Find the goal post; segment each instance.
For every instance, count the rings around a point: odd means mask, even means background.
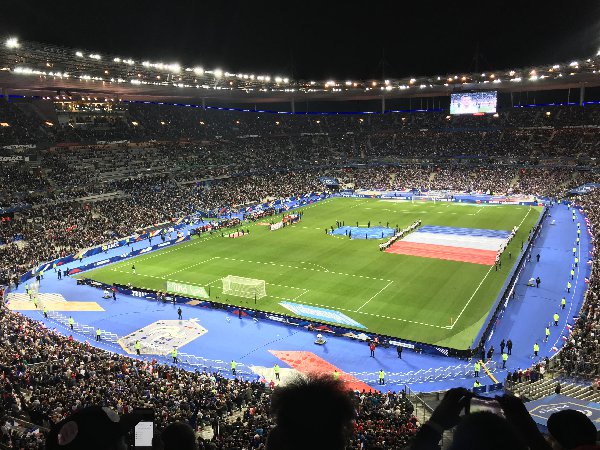
[[[232,275],[228,275],[222,279],[223,287],[223,295],[231,295],[246,298],[260,299],[266,296],[266,284],[264,280],[242,277]]]

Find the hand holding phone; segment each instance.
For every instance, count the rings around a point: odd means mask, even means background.
[[[465,409],[465,413],[469,414],[479,412],[490,412],[499,416],[505,417],[503,409],[499,402],[495,399],[486,397],[477,396],[473,396],[467,404]]]

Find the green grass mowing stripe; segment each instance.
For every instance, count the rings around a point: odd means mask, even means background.
[[[370,331],[459,348],[468,346],[479,329],[474,328],[483,320],[506,278],[510,265],[507,259],[500,272],[490,272],[487,266],[383,253],[378,250],[378,241],[350,239],[325,235],[325,230],[340,220],[349,226],[359,224],[406,226],[419,217],[424,224],[509,230],[522,220],[524,207],[506,206],[469,206],[461,204],[417,203],[363,199],[337,198],[305,207],[306,213],[300,224],[272,232],[255,224],[243,224],[243,228],[252,228],[251,235],[235,239],[221,238],[219,233],[204,236],[189,243],[126,261],[120,264],[94,270],[83,275],[100,281],[128,283],[139,286],[140,278],[135,278],[127,271],[134,262],[138,272],[149,276],[143,279],[148,288],[163,289],[167,278],[214,288],[213,293],[219,291],[220,279],[230,274],[266,280],[268,294],[278,298],[297,299],[297,302],[341,311],[366,326]],[[539,215],[531,213],[507,250],[518,253],[519,240],[525,237]],[[289,314],[276,299],[268,299],[257,306],[263,310]],[[228,303],[252,307],[245,299],[226,298]],[[123,268],[122,272],[111,272],[110,268]]]

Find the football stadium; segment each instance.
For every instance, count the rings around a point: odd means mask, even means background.
[[[157,23],[153,6],[144,11],[125,6],[117,18],[108,4],[83,11],[105,23],[94,32],[76,10],[39,4],[25,17],[23,4],[0,20],[0,384],[1,449],[201,449],[334,450],[476,448],[482,441],[493,448],[595,448],[600,424],[600,290],[596,250],[600,216],[600,44],[590,38],[596,4],[563,17],[557,5],[537,14],[552,32],[529,28],[524,18],[492,40],[455,28],[455,42],[445,41],[438,26],[452,19],[503,26],[510,17],[502,12],[482,18],[481,12],[389,10],[407,15],[405,49],[393,45],[392,13],[379,26],[365,23],[356,11],[341,11],[324,4],[322,16],[300,11],[284,25],[275,11],[258,11],[240,3],[226,18],[224,5],[175,5],[160,18],[165,32],[159,36],[144,24]],[[332,35],[299,39],[294,31],[305,27]],[[47,20],[72,24],[72,32],[44,27]],[[422,36],[420,22],[431,18],[431,36]],[[352,45],[339,46],[339,35],[357,36]],[[365,38],[381,32],[381,51]],[[257,31],[272,30],[268,40]],[[527,35],[532,48],[521,47]]]

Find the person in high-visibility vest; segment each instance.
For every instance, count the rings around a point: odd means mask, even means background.
[[[533,347],[534,353],[534,357],[537,357],[538,355],[539,350],[539,346],[536,341]]]
[[[385,383],[385,373],[382,368],[379,372],[379,385],[384,385]]]
[[[54,273],[55,271],[56,273],[57,265],[55,262],[53,265]]]
[[[566,306],[566,300],[564,296],[561,300],[561,309],[563,309],[564,310]]]
[[[477,388],[482,386],[478,379],[476,379],[473,385],[474,388]]]
[[[71,330],[73,330],[74,323],[74,319],[70,316],[69,317],[68,322]]]
[[[100,341],[101,339],[101,332],[100,328],[97,328],[96,333],[96,341]]]
[[[43,314],[46,319],[48,316],[48,311],[46,306],[43,306]]]
[[[40,270],[40,278],[43,279],[44,277],[44,270]]]
[[[38,299],[36,295],[34,298],[33,296],[33,300],[34,306],[37,310],[38,306]]]
[[[549,342],[548,341],[550,334],[550,328],[547,326],[545,329],[545,342]]]
[[[508,355],[505,351],[503,354],[502,352],[502,357],[503,365],[502,367],[503,369],[506,368],[506,363],[508,359]]]
[[[577,255],[576,254],[576,247],[573,247],[572,251],[573,249],[573,256]]]
[[[570,281],[568,281],[567,286],[567,292],[570,293],[570,290],[572,286]]]
[[[339,381],[340,375],[340,374],[338,370],[336,368],[333,373],[333,379],[337,381],[338,379]]]
[[[575,267],[578,267],[578,263],[579,261],[578,257],[575,257],[574,262]]]
[[[578,247],[580,243],[580,239],[578,236],[576,240],[576,244]]]
[[[581,231],[579,228],[577,231],[578,238],[580,235]]]
[[[173,364],[174,363],[178,363],[177,350],[177,349],[175,346],[172,351]]]
[[[580,228],[580,222],[577,223],[578,231]]]
[[[236,375],[236,367],[237,365],[235,361],[233,359],[230,364],[232,374],[235,375]]]
[[[574,275],[575,273],[574,269],[571,269],[570,273],[571,277],[571,281],[572,280],[574,279]]]
[[[276,380],[280,380],[280,366],[277,364],[275,364],[273,369],[275,374],[275,378]]]
[[[479,377],[480,365],[479,361],[476,361],[474,365],[474,375],[475,377]]]
[[[137,355],[140,355],[141,351],[141,344],[139,340],[136,340],[134,346]]]
[[[559,316],[556,312],[553,316],[554,321],[554,325],[557,326],[558,326]]]

